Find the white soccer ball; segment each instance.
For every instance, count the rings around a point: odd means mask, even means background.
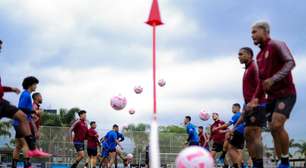
[[[176,159],[176,168],[215,168],[214,161],[214,160],[208,151],[201,147],[196,146],[192,146],[190,147],[189,147],[180,152]]]
[[[124,109],[127,103],[127,99],[123,96],[119,95],[117,96],[115,96],[111,98],[111,102],[109,103],[111,103],[111,107],[116,110],[120,110]]]
[[[210,116],[209,113],[205,112],[207,111],[202,110],[199,114],[200,119],[204,121],[205,121],[209,120]]]
[[[129,114],[133,115],[134,113],[135,115],[135,110],[134,109],[130,109],[129,112]]]
[[[141,94],[143,92],[143,88],[140,86],[135,86],[134,88],[134,92],[137,94]]]
[[[129,155],[128,153],[126,157],[130,162],[133,158],[133,154],[129,153]]]
[[[166,81],[164,79],[160,79],[158,82],[158,84],[160,87],[164,87],[166,85]]]

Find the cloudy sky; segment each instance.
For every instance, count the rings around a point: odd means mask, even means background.
[[[100,127],[107,128],[114,123],[124,124],[145,122],[149,124],[152,113],[152,95],[151,40],[152,30],[144,23],[148,16],[151,0],[48,0],[29,0],[25,1],[11,0],[0,0],[0,37],[5,43],[4,48],[0,56],[0,72],[3,84],[21,87],[21,82],[24,77],[34,75],[40,79],[39,90],[44,96],[44,108],[64,108],[79,107],[87,110],[89,120],[97,120]],[[240,47],[251,46],[258,53],[258,48],[252,44],[250,36],[250,27],[255,21],[266,20],[270,22],[272,31],[272,37],[286,42],[294,55],[298,66],[293,71],[298,93],[298,100],[287,127],[291,136],[296,139],[306,139],[305,121],[306,115],[304,108],[306,84],[305,76],[306,58],[306,22],[305,1],[301,0],[293,1],[247,1],[239,0],[235,1],[221,0],[217,1],[183,0],[160,0],[160,8],[164,25],[158,28],[157,55],[158,79],[164,78],[168,84],[163,88],[158,88],[158,108],[159,120],[161,124],[180,124],[185,115],[192,115],[196,124],[207,125],[212,121],[200,122],[197,115],[202,108],[209,112],[219,112],[223,120],[228,120],[231,115],[231,105],[236,102],[242,103],[241,79],[244,70],[237,58],[237,53]],[[128,97],[128,106],[123,111],[113,111],[110,106],[110,98],[118,93]],[[135,95],[133,89],[135,85],[142,85],[145,91],[140,95]],[[19,96],[7,93],[6,98],[16,105]],[[129,108],[134,108],[137,113],[132,116],[128,114]]]

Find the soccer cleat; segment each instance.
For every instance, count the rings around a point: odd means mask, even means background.
[[[41,151],[37,149],[33,150],[28,151],[27,155],[30,157],[48,157],[53,156],[51,154]]]

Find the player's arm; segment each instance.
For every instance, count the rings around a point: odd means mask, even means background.
[[[240,116],[236,123],[235,123],[233,127],[235,128],[236,127],[244,121],[244,118],[243,120],[245,113],[244,111]]]
[[[16,92],[14,93],[19,94],[20,92],[20,90],[19,89],[14,87],[2,86],[4,92]]]
[[[281,60],[285,62],[284,66],[275,74],[271,77],[273,83],[277,82],[285,78],[295,66],[295,62],[293,57],[289,49],[285,43],[284,42],[280,42],[275,45],[276,50],[277,50]]]

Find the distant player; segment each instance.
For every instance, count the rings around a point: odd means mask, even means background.
[[[186,127],[186,131],[188,135],[188,139],[187,140],[186,145],[191,146],[198,146],[199,144],[199,139],[196,128],[191,122],[191,118],[190,116],[186,116],[184,120],[184,123]]]
[[[77,152],[77,156],[74,163],[72,164],[71,168],[77,168],[77,167],[79,163],[85,156],[84,149],[85,151],[85,141],[88,130],[88,128],[86,120],[86,111],[84,110],[78,111],[79,119],[74,122],[70,128],[69,131],[71,134],[71,139],[73,139],[73,143],[75,148]],[[74,137],[72,137],[72,132],[74,133]]]
[[[96,123],[97,122],[94,121],[90,122],[90,128],[87,133],[87,147],[88,161],[85,165],[85,167],[89,167],[88,166],[92,168],[96,168],[97,154],[98,152],[99,136],[96,130]]]

